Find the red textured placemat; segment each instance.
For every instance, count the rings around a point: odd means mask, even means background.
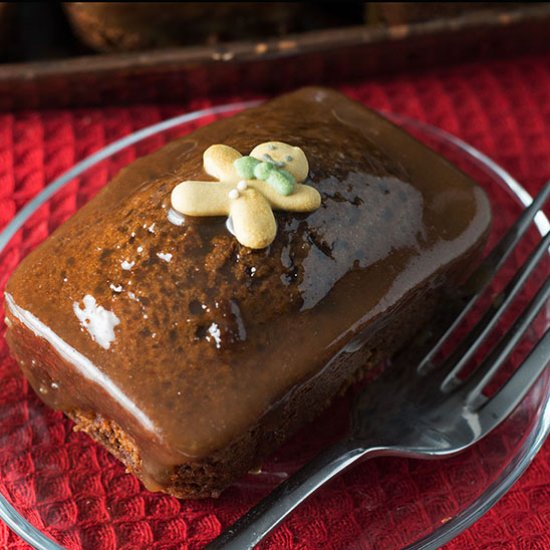
[[[368,82],[350,83],[338,86],[347,94],[373,106],[427,121],[461,137],[493,158],[511,172],[530,192],[535,192],[550,175],[550,57],[543,56],[435,70],[421,75],[408,75]],[[147,105],[123,108],[64,110],[0,114],[0,227],[4,226],[18,210],[48,182],[85,156],[123,135],[162,119],[210,104],[203,99],[190,105],[155,106]],[[550,445],[546,444],[530,469],[506,497],[478,523],[446,547],[453,550],[465,548],[550,548]],[[163,509],[162,501],[156,501],[159,520],[153,529],[173,531],[174,540],[182,540],[182,533],[198,542],[197,532],[203,532],[205,541],[221,527],[213,512],[190,518],[188,523],[162,521],[163,516],[170,517],[170,502],[168,498]],[[132,522],[121,526],[129,532],[116,534],[132,542],[129,548],[146,547],[156,535],[149,529],[131,532]],[[0,524],[0,547],[11,549],[28,547]],[[143,500],[127,499],[110,503],[129,516],[143,513],[132,506],[144,506]],[[324,525],[312,521],[311,539],[321,546],[327,543]],[[306,548],[303,543],[295,545],[287,529],[276,542],[280,548]],[[64,194],[54,201],[52,209],[71,211],[71,194]],[[107,532],[90,541],[90,547],[103,548],[112,542],[112,535]],[[73,520],[84,522],[83,509],[100,516],[102,510],[94,510],[94,502],[76,511]],[[217,98],[214,103],[241,98]],[[176,544],[165,548],[185,548]]]

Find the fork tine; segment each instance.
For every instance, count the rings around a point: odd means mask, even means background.
[[[508,308],[536,267],[541,258],[546,254],[550,243],[550,232],[548,232],[538,246],[533,250],[528,259],[503,290],[495,298],[490,306],[481,319],[474,326],[469,333],[457,346],[452,353],[444,362],[445,370],[449,372],[444,383],[452,384],[454,388],[459,382],[458,375],[462,369],[474,355],[503,314]]]
[[[550,195],[550,179],[544,186],[528,208],[524,210],[516,222],[507,232],[500,241],[492,250],[469,278],[465,285],[466,288],[471,287],[476,289],[460,313],[450,326],[426,355],[420,363],[417,370],[422,375],[431,369],[434,357],[438,354],[445,343],[461,323],[488,286],[493,277],[507,259],[517,243],[527,230],[535,216],[544,204]]]
[[[550,297],[550,277],[540,288],[527,307],[518,318],[511,329],[503,336],[478,368],[475,374],[468,380],[466,385],[467,395],[465,401],[466,405],[470,408],[474,408],[485,401],[482,395],[483,390],[512,351],[534,319]],[[442,386],[443,391],[450,391],[457,387],[453,383],[453,379],[445,380]]]
[[[484,429],[491,429],[512,412],[515,407],[519,404],[550,362],[550,327],[521,365],[510,378],[498,391],[492,398],[488,399],[482,396],[468,407],[472,410],[482,408],[479,412],[482,421],[488,424]]]

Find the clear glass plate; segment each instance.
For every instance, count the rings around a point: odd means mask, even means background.
[[[338,399],[324,416],[290,441],[264,464],[261,472],[248,475],[216,500],[183,502],[165,495],[149,493],[112,456],[82,433],[73,433],[71,421],[45,407],[29,388],[6,349],[4,324],[0,325],[0,517],[24,539],[39,549],[136,548],[142,546],[149,548],[200,548],[346,428],[348,397]],[[303,548],[436,548],[458,534],[482,515],[509,489],[530,463],[550,430],[550,372],[546,371],[531,392],[501,427],[469,451],[448,460],[430,462],[391,458],[372,459],[349,469],[311,498],[260,546],[267,548],[282,548],[298,544]],[[211,121],[232,114],[251,104],[240,103],[198,111],[153,125],[116,142],[86,159],[47,187],[21,211],[0,235],[0,291],[4,290],[8,276],[26,254],[91,197],[125,165],[169,141]],[[494,243],[532,198],[510,175],[473,147],[438,129],[404,117],[387,115],[475,178],[489,193],[495,216],[490,242]],[[523,259],[525,252],[550,225],[541,213],[519,252],[512,256],[508,271]],[[534,323],[522,347],[526,347],[549,326],[550,313],[546,310]],[[548,271],[548,262],[538,275],[539,279]],[[513,367],[519,355],[509,362]]]

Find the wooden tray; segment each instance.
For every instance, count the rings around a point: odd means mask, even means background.
[[[213,46],[185,47],[163,50],[121,54],[99,54],[49,61],[16,63],[0,65],[0,109],[113,104],[154,101],[169,101],[184,102],[195,97],[222,95],[250,96],[278,92],[308,84],[331,84],[358,77],[490,57],[547,51],[550,26],[550,3],[533,3],[519,7],[502,5],[502,12],[486,11],[471,12],[457,17],[395,26],[355,26],[308,32],[262,42],[230,42]]]

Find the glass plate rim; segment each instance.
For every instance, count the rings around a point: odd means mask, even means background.
[[[541,411],[530,433],[521,447],[521,451],[505,469],[501,475],[484,493],[452,519],[423,538],[408,546],[407,550],[419,550],[436,549],[460,534],[486,513],[512,486],[526,470],[550,433],[550,394],[545,403],[540,404]],[[209,115],[230,113],[259,105],[264,100],[250,100],[209,107],[182,114],[148,126],[119,139],[80,161],[48,185],[22,208],[0,233],[0,254],[5,248],[11,239],[36,210],[69,182],[92,166],[131,145],[158,133]],[[516,199],[526,208],[534,199],[515,178],[489,157],[468,143],[446,131],[410,117],[385,111],[379,112],[397,124],[403,123],[433,136],[447,141],[470,156],[476,163],[498,176],[506,185]],[[37,550],[66,550],[34,526],[15,509],[4,496],[0,493],[0,519],[13,531]],[[535,224],[541,236],[550,229],[550,222],[542,211],[535,217]]]

